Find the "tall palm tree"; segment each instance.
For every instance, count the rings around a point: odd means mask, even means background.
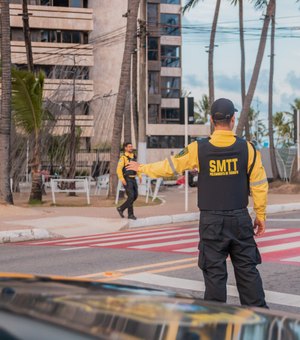
[[[22,0],[22,9],[23,15],[22,13],[23,25],[23,29],[25,46],[26,50],[27,60],[28,70],[32,72],[34,71],[33,56],[32,52],[31,37],[30,29],[29,24],[28,4],[28,0]]]
[[[245,71],[245,53],[244,32],[244,27],[243,0],[231,0],[231,5],[232,3],[235,7],[238,3],[239,9],[239,34],[240,40],[241,62],[240,68],[241,82],[241,95],[242,105],[244,105],[245,98],[246,94],[246,83],[245,78],[246,80]],[[246,120],[245,129],[245,135],[247,140],[250,140],[250,134],[249,119]]]
[[[1,107],[0,126],[0,160],[1,158],[0,167],[0,202],[5,203],[13,204],[13,198],[10,187],[10,175],[11,161],[10,157],[11,145],[10,139],[11,125],[11,58],[10,35],[10,21],[9,0],[0,0],[1,10],[1,49],[2,71]]]
[[[121,69],[121,73],[117,98],[115,114],[114,120],[112,141],[111,145],[110,158],[110,185],[109,196],[113,196],[115,194],[117,185],[117,179],[116,170],[119,156],[120,152],[121,136],[122,132],[123,116],[127,93],[128,89],[128,85],[130,81],[130,77],[131,55],[134,52],[136,35],[136,23],[138,15],[140,0],[128,0],[127,23],[126,31],[125,44]]]
[[[45,75],[41,72],[37,75],[37,79],[34,74],[28,71],[17,70],[17,69],[12,68],[12,98],[13,116],[16,127],[29,138],[33,138],[34,144],[33,153],[31,163],[32,184],[29,202],[42,202],[42,180],[40,170],[41,159],[40,140],[43,124],[43,123],[47,117],[47,113],[43,108],[43,90]]]
[[[264,54],[267,39],[267,35],[269,26],[275,7],[275,0],[269,0],[267,7],[263,25],[258,49],[255,63],[253,71],[248,90],[246,96],[238,124],[236,132],[238,136],[242,136],[243,132],[246,122],[251,103],[252,102],[257,83],[260,69],[262,62]],[[267,0],[257,0],[255,4],[264,3]]]
[[[209,95],[209,99],[210,107],[214,101],[214,75],[213,60],[214,56],[215,40],[217,25],[220,8],[221,0],[216,0],[216,4],[214,14],[211,30],[209,47],[208,50],[208,75]],[[199,0],[188,0],[183,8],[183,13],[184,13],[192,8],[201,1]]]
[[[273,118],[273,87],[274,69],[275,35],[275,24],[276,4],[276,0],[274,2],[274,10],[271,21],[271,33],[270,56],[270,72],[269,77],[268,110],[268,121],[269,137],[269,141],[270,157],[273,176],[273,179],[279,179],[279,173],[276,160],[276,156],[274,144]]]

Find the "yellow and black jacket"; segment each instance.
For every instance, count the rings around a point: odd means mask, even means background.
[[[137,174],[133,171],[126,171],[126,166],[128,165],[131,160],[136,161],[136,157],[134,153],[130,153],[126,152],[120,157],[117,168],[117,175],[120,181],[124,180],[124,176],[126,177],[135,178]],[[140,174],[139,177],[141,176]]]
[[[192,169],[196,169],[200,172],[201,171],[198,157],[198,142],[196,141],[190,144],[177,155],[168,158],[162,161],[150,164],[140,165],[138,173],[143,173],[153,178],[165,177],[172,176],[176,173],[181,173],[185,170]],[[256,150],[256,159],[249,179],[251,196],[252,196],[254,204],[254,208],[257,218],[263,222],[266,218],[266,211],[268,184],[266,174],[262,164],[260,152]],[[220,130],[216,130],[211,136],[209,141],[213,146],[220,147],[228,147],[234,144],[237,139],[232,131]],[[255,154],[253,146],[247,141],[248,153],[248,173],[253,163]]]

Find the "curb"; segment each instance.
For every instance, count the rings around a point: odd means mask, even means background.
[[[4,231],[0,232],[0,244],[3,243],[11,243],[16,242],[29,241],[36,240],[53,238],[53,234],[51,234],[48,230],[44,229],[26,229],[24,230],[20,230]]]
[[[129,221],[128,226],[130,228],[146,227],[165,224],[170,224],[174,223],[187,222],[198,221],[200,213],[196,212],[197,213],[187,213],[172,215],[155,216],[146,218],[141,218],[135,221]],[[300,203],[289,203],[287,204],[279,204],[271,205],[267,206],[266,212],[269,214],[275,213],[286,212],[297,210],[300,210]],[[250,214],[253,212],[253,207],[248,208]]]
[[[118,230],[123,230],[142,227],[148,227],[166,224],[171,224],[175,223],[188,222],[199,221],[199,212],[195,212],[193,213],[186,213],[171,215],[154,216],[145,218],[141,218],[137,220],[131,220]],[[51,239],[58,236],[50,232],[46,229],[33,228],[33,229],[16,230],[8,231],[4,231],[0,232],[0,243],[9,243],[27,241],[31,241],[45,239]],[[300,210],[300,202],[298,203],[279,204],[271,205],[267,206],[267,213],[271,214],[272,213],[288,212],[291,211]],[[247,209],[249,209],[249,213],[253,213],[253,208],[251,207]],[[64,236],[60,236],[62,238]]]

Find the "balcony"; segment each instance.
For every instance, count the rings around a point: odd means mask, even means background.
[[[58,43],[36,42],[32,42],[33,58],[34,64],[39,65],[64,65],[73,66],[74,64],[77,66],[94,66],[93,46],[88,44],[74,44]],[[17,64],[27,64],[27,59],[26,54],[25,43],[21,41],[11,41],[12,63]]]
[[[90,137],[94,136],[94,116],[90,115],[76,115],[75,120],[75,126],[80,128],[81,132],[80,137],[84,138],[86,137]],[[69,115],[61,115],[63,116],[58,116],[56,121],[55,126],[53,129],[52,134],[56,136],[61,136],[65,134],[69,134],[70,132],[71,120],[71,116]]]
[[[28,5],[29,16],[29,24],[31,28],[48,29],[74,30],[79,31],[93,31],[93,10],[88,8],[60,7],[44,6],[40,6]],[[22,15],[22,5],[14,4],[10,4],[10,21],[11,27],[16,27],[23,28]]]
[[[64,101],[71,101],[72,99],[74,88],[75,90],[75,100],[79,102],[86,102],[91,100],[94,96],[94,85],[93,80],[75,80],[75,89],[74,84],[72,79],[68,80],[64,79],[46,79],[44,86],[44,98],[58,103]]]

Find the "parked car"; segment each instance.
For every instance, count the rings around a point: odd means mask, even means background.
[[[106,282],[97,282],[62,278],[21,275],[1,274],[0,279],[0,340],[52,340],[57,339],[61,340],[106,339],[184,340],[209,339],[220,340],[224,339],[239,340],[275,340],[279,339],[290,340],[300,340],[300,316],[292,314],[257,308],[248,308],[205,302],[186,294],[180,295],[173,292],[134,286],[123,285]]]

